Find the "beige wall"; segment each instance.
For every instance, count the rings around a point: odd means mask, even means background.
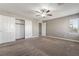
[[[36,20],[32,20],[32,37],[38,37],[39,35],[39,22]]]
[[[79,40],[79,33],[71,33],[69,27],[69,20],[72,19],[79,18],[79,14],[75,14],[75,15],[68,16],[60,18],[47,21],[47,25],[46,30],[47,34],[46,32],[47,36],[52,36],[64,38],[71,39]]]

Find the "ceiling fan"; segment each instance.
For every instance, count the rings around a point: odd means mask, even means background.
[[[36,16],[42,16],[40,17],[44,18],[48,16],[52,16],[51,10],[50,10],[46,8],[44,8],[37,10],[33,10],[36,14]],[[58,6],[61,6],[65,3],[57,3]]]
[[[36,16],[42,16],[40,17],[44,18],[48,16],[52,16],[52,13],[51,15],[50,10],[46,9],[41,9],[37,11],[33,11],[36,13]]]

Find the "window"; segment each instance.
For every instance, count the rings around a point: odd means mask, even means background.
[[[70,28],[71,32],[75,32],[78,33],[79,31],[79,18],[75,19],[70,20]]]

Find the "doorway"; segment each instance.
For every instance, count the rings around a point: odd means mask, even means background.
[[[42,23],[39,23],[39,36],[42,36]]]
[[[17,40],[20,39],[24,39],[25,37],[25,21],[23,20],[16,20],[16,25],[15,23],[16,31],[15,29],[16,34],[15,32],[16,35],[15,36]]]
[[[39,36],[46,36],[46,23],[39,23]]]

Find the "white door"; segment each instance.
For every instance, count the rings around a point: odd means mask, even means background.
[[[46,23],[42,23],[42,36],[46,36]]]

